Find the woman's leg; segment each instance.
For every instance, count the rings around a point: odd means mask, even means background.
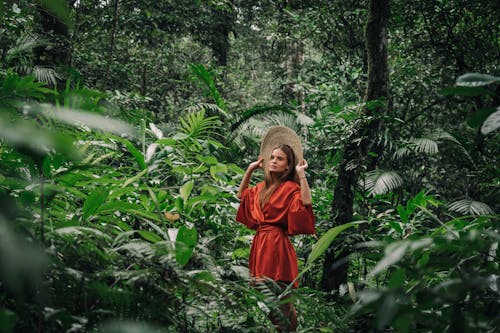
[[[279,312],[275,311],[278,309],[270,311],[269,317],[271,321],[274,325],[278,332],[295,332],[297,328],[298,324],[297,317],[297,313],[292,301],[291,295],[287,295],[280,298],[280,302],[284,303],[279,306]],[[278,284],[282,292],[286,288],[289,283],[279,281]]]

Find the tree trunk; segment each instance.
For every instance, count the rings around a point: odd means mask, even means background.
[[[215,21],[209,43],[215,58],[218,66],[226,66],[230,46],[229,36],[234,27],[235,19],[235,15],[234,10],[214,10]]]
[[[38,18],[41,29],[40,34],[42,36],[51,44],[51,47],[43,46],[36,47],[34,50],[34,65],[45,68],[50,68],[56,70],[61,67],[69,65],[69,57],[70,53],[69,42],[69,31],[68,26],[52,14],[44,7],[39,4],[37,6]]]
[[[302,41],[294,38],[291,41],[287,42],[286,51],[286,64],[285,73],[287,82],[283,86],[282,99],[283,105],[291,105],[295,101],[296,104],[300,106],[301,111],[305,111],[304,97],[302,92],[296,92],[295,90],[300,70],[304,63],[304,50]]]
[[[334,198],[332,204],[332,226],[340,225],[352,221],[355,190],[360,172],[367,163],[368,152],[371,150],[381,126],[382,115],[388,111],[389,102],[389,72],[387,62],[387,25],[390,7],[389,0],[371,0],[369,4],[369,11],[365,33],[365,37],[368,65],[368,80],[364,98],[365,105],[364,112],[366,119],[373,119],[367,121],[349,138],[345,147],[342,160],[339,166],[338,179],[334,191]],[[348,257],[351,251],[349,246],[343,246],[341,250],[336,252],[332,246],[328,249],[325,259],[321,284],[324,290],[337,290],[340,285],[347,282],[348,266]],[[371,103],[376,100],[379,103]],[[374,165],[373,160],[370,164]]]
[[[119,0],[115,0],[113,6],[114,13],[113,24],[111,33],[110,38],[110,42],[108,52],[108,60],[107,62],[105,74],[103,78],[104,78],[105,82],[109,82],[109,77],[110,69],[113,59],[114,50],[117,28],[118,30],[118,16]],[[116,86],[114,84],[114,82],[112,86]]]

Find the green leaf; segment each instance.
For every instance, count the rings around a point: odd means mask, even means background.
[[[408,214],[404,206],[400,205],[397,206],[397,211],[401,219],[404,223],[409,223]]]
[[[187,228],[186,226],[180,226],[176,239],[176,245],[175,249],[176,255],[176,260],[178,264],[182,267],[182,266],[186,265],[192,256],[194,248],[197,242],[197,231],[195,227],[191,228]]]
[[[215,282],[216,280],[212,273],[208,271],[192,271],[187,274],[196,280],[202,280],[210,282]]]
[[[70,19],[70,10],[67,1],[63,0],[38,0],[41,6],[43,7],[54,16],[62,22],[68,26],[72,27],[72,22]]]
[[[211,165],[216,165],[218,164],[218,160],[215,157],[211,156],[206,156],[198,155],[197,158],[200,161],[206,164]]]
[[[492,132],[497,130],[500,126],[500,107],[498,107],[496,112],[495,112],[488,116],[488,117],[484,122],[481,128],[481,132],[483,135],[487,135]]]
[[[5,309],[0,309],[0,332],[8,333],[14,331],[15,324],[17,320],[17,317],[15,313],[9,310]]]
[[[402,233],[403,230],[398,222],[393,221],[389,221],[389,224],[392,228],[393,229],[397,231],[398,233]]]
[[[441,94],[447,96],[453,95],[466,96],[472,97],[473,96],[488,95],[492,95],[492,92],[486,89],[479,87],[463,86],[460,86],[456,87],[448,87],[443,89],[438,92]]]
[[[129,185],[135,182],[140,180],[148,171],[147,167],[146,169],[144,169],[136,175],[130,178],[123,182],[123,183],[122,187],[125,188]]]
[[[140,168],[143,170],[147,169],[147,167],[144,156],[129,140],[115,136],[112,137],[114,138],[126,146],[129,151],[133,156],[136,160]]]
[[[481,126],[484,122],[491,114],[495,112],[495,108],[487,108],[485,109],[481,109],[474,113],[467,121],[467,123],[470,127],[475,128]]]
[[[367,221],[358,221],[354,222],[351,222],[329,229],[316,243],[313,247],[311,252],[307,260],[309,265],[317,259],[327,250],[330,245],[341,232],[349,228],[362,223],[364,223]]]
[[[488,85],[495,82],[500,82],[500,77],[497,77],[485,74],[475,73],[468,73],[461,76],[457,79],[456,85],[461,86],[474,87]]]
[[[89,194],[84,203],[83,208],[83,218],[86,220],[92,214],[97,211],[98,208],[103,204],[107,197],[108,197],[109,193],[108,189],[104,188],[98,188],[90,194]]]
[[[183,200],[184,204],[185,203],[187,202],[190,195],[194,186],[194,182],[192,181],[187,181],[180,189],[180,195]]]
[[[373,276],[377,274],[391,266],[400,261],[406,253],[409,246],[408,242],[404,241],[392,243],[387,246],[385,250],[385,256],[379,261],[375,267],[368,275]]]
[[[161,237],[154,233],[149,231],[143,230],[139,230],[138,233],[142,238],[152,243],[155,243],[163,240]]]
[[[494,214],[494,211],[486,204],[482,202],[477,201],[470,199],[460,199],[450,203],[448,207],[450,211],[453,211],[465,215],[485,215]]]
[[[392,272],[389,280],[388,285],[391,288],[395,288],[400,287],[404,284],[405,278],[405,270],[403,269],[398,269]]]
[[[424,252],[420,258],[418,259],[417,263],[417,267],[422,268],[427,264],[430,258],[430,253],[428,252]]]
[[[227,166],[224,164],[219,163],[216,165],[214,165],[210,167],[210,173],[212,177],[216,180],[217,180],[221,179],[221,176],[225,174],[227,174],[228,170]]]
[[[368,190],[370,195],[383,194],[387,193],[399,187],[403,184],[403,180],[401,176],[397,172],[393,171],[386,171],[377,169],[367,173],[366,176],[365,189]]]

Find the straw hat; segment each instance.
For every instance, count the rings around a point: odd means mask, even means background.
[[[303,160],[303,150],[300,139],[296,133],[291,129],[285,126],[274,126],[270,127],[268,131],[262,140],[260,148],[260,154],[263,158],[265,167],[268,164],[272,149],[281,144],[285,144],[291,147],[295,156],[296,164]]]

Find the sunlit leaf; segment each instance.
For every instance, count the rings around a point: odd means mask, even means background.
[[[176,239],[176,245],[175,250],[177,263],[181,266],[185,266],[192,256],[194,248],[197,242],[198,233],[195,227],[191,228],[187,228],[186,226],[180,226]]]
[[[465,198],[467,199],[462,199],[454,201],[455,202],[450,203],[448,207],[450,211],[453,211],[465,215],[485,215],[494,214],[494,211],[485,203]]]
[[[132,126],[123,121],[111,118],[91,112],[76,110],[68,108],[55,106],[47,104],[32,105],[31,107],[25,111],[31,111],[35,112],[39,111],[47,117],[72,125],[77,125],[82,124],[90,128],[120,135],[128,135],[132,137],[137,136]]]
[[[406,253],[409,246],[408,242],[403,241],[399,242],[392,243],[387,246],[385,250],[385,256],[377,264],[368,275],[373,276],[383,271],[400,261]]]
[[[149,231],[143,230],[139,230],[137,233],[144,239],[152,243],[155,243],[163,240],[162,237],[161,237],[154,233]]]
[[[192,181],[187,181],[180,189],[180,195],[184,202],[187,202],[188,199],[194,186],[194,182]]]
[[[109,194],[109,192],[107,188],[98,188],[90,194],[88,196],[85,201],[83,205],[83,215],[84,219],[89,219],[87,218],[95,212],[96,212],[98,208],[102,205],[107,198]]]
[[[485,74],[475,73],[468,73],[461,76],[457,79],[456,85],[461,86],[474,87],[488,85],[495,82],[499,82],[500,81],[500,77],[493,76]]]
[[[399,187],[403,184],[403,180],[401,176],[397,172],[393,171],[386,171],[377,169],[366,173],[365,188],[369,193],[370,195],[383,194],[387,193]]]
[[[481,132],[483,135],[487,135],[492,132],[496,131],[500,126],[500,107],[498,107],[496,112],[495,112],[488,116],[486,120],[484,122],[481,128]]]
[[[330,245],[341,232],[356,225],[363,223],[365,223],[361,221],[355,221],[357,222],[352,222],[337,226],[330,229],[319,239],[313,247],[311,252],[307,260],[308,264],[309,265],[316,260],[327,250]]]

